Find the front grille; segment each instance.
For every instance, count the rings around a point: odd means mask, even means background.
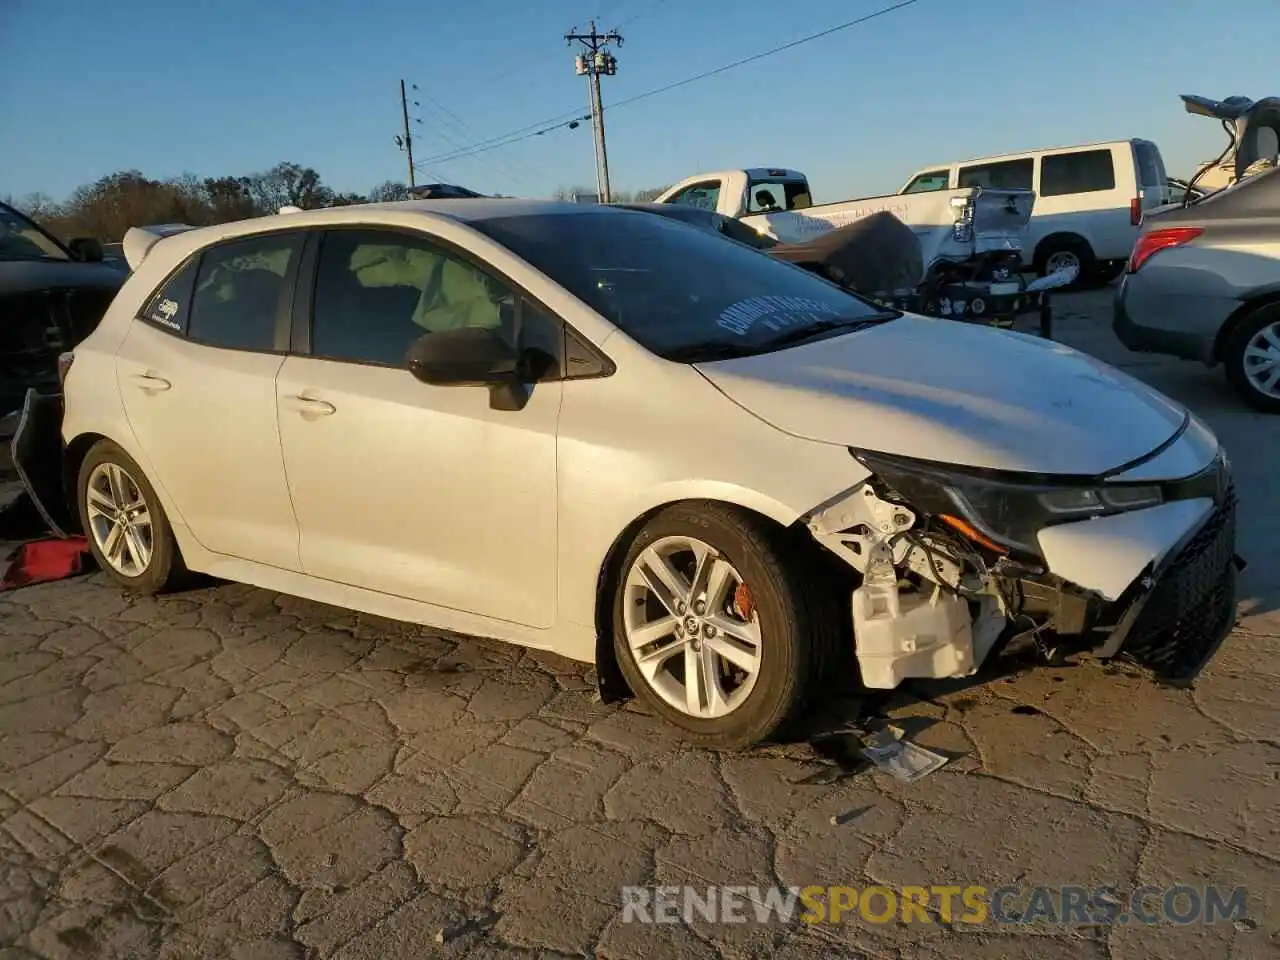
[[[1237,505],[1234,487],[1229,487],[1219,508],[1162,573],[1121,649],[1127,657],[1171,680],[1190,680],[1201,670],[1235,620],[1235,550]]]

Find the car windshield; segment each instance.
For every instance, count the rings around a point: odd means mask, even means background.
[[[886,319],[883,310],[804,270],[714,234],[664,217],[629,211],[541,214],[474,221],[472,225],[575,295],[655,354],[675,361],[758,354],[798,342],[809,328],[816,334]]]
[[[68,261],[70,257],[64,248],[29,219],[10,207],[0,204],[0,260],[51,260]]]

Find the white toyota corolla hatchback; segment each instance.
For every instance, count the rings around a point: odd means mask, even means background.
[[[1011,638],[1106,656],[1123,653],[1171,679],[1193,678],[1234,622],[1236,510],[1228,463],[1209,429],[1180,406],[1106,365],[1052,342],[960,323],[886,312],[795,266],[663,217],[605,207],[474,199],[359,206],[259,218],[205,229],[130,230],[124,248],[133,272],[98,329],[64,359],[64,442],[82,526],[103,569],[126,587],[156,592],[187,569],[369,612],[536,647],[596,664],[606,699],[630,691],[702,743],[738,746],[773,736],[837,670],[857,668],[867,687],[892,688],[905,679],[965,676]]]

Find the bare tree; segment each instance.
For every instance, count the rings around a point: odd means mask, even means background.
[[[60,205],[50,196],[41,192],[32,192],[19,199],[8,196],[3,201],[21,211],[41,225],[46,221],[58,216],[61,211]]]
[[[369,201],[374,202],[386,202],[406,200],[410,197],[408,186],[401,182],[392,181],[388,180],[374,187],[369,194]]]
[[[306,210],[329,205],[334,192],[324,185],[318,172],[313,168],[286,162],[277,165],[270,170],[249,176],[249,191],[259,209],[265,212],[274,212],[284,206],[296,206]]]

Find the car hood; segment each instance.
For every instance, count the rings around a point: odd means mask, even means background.
[[[1176,434],[1187,416],[1183,407],[1125,374],[1066,346],[1038,338],[959,322],[908,315],[867,329],[766,354],[698,364],[697,369],[729,398],[774,427],[802,438],[947,463],[1006,470],[1059,474],[1098,475],[1144,456]]]
[[[0,260],[0,295],[22,294],[48,288],[119,288],[128,277],[126,271],[105,263],[88,263],[77,261],[33,260]]]

